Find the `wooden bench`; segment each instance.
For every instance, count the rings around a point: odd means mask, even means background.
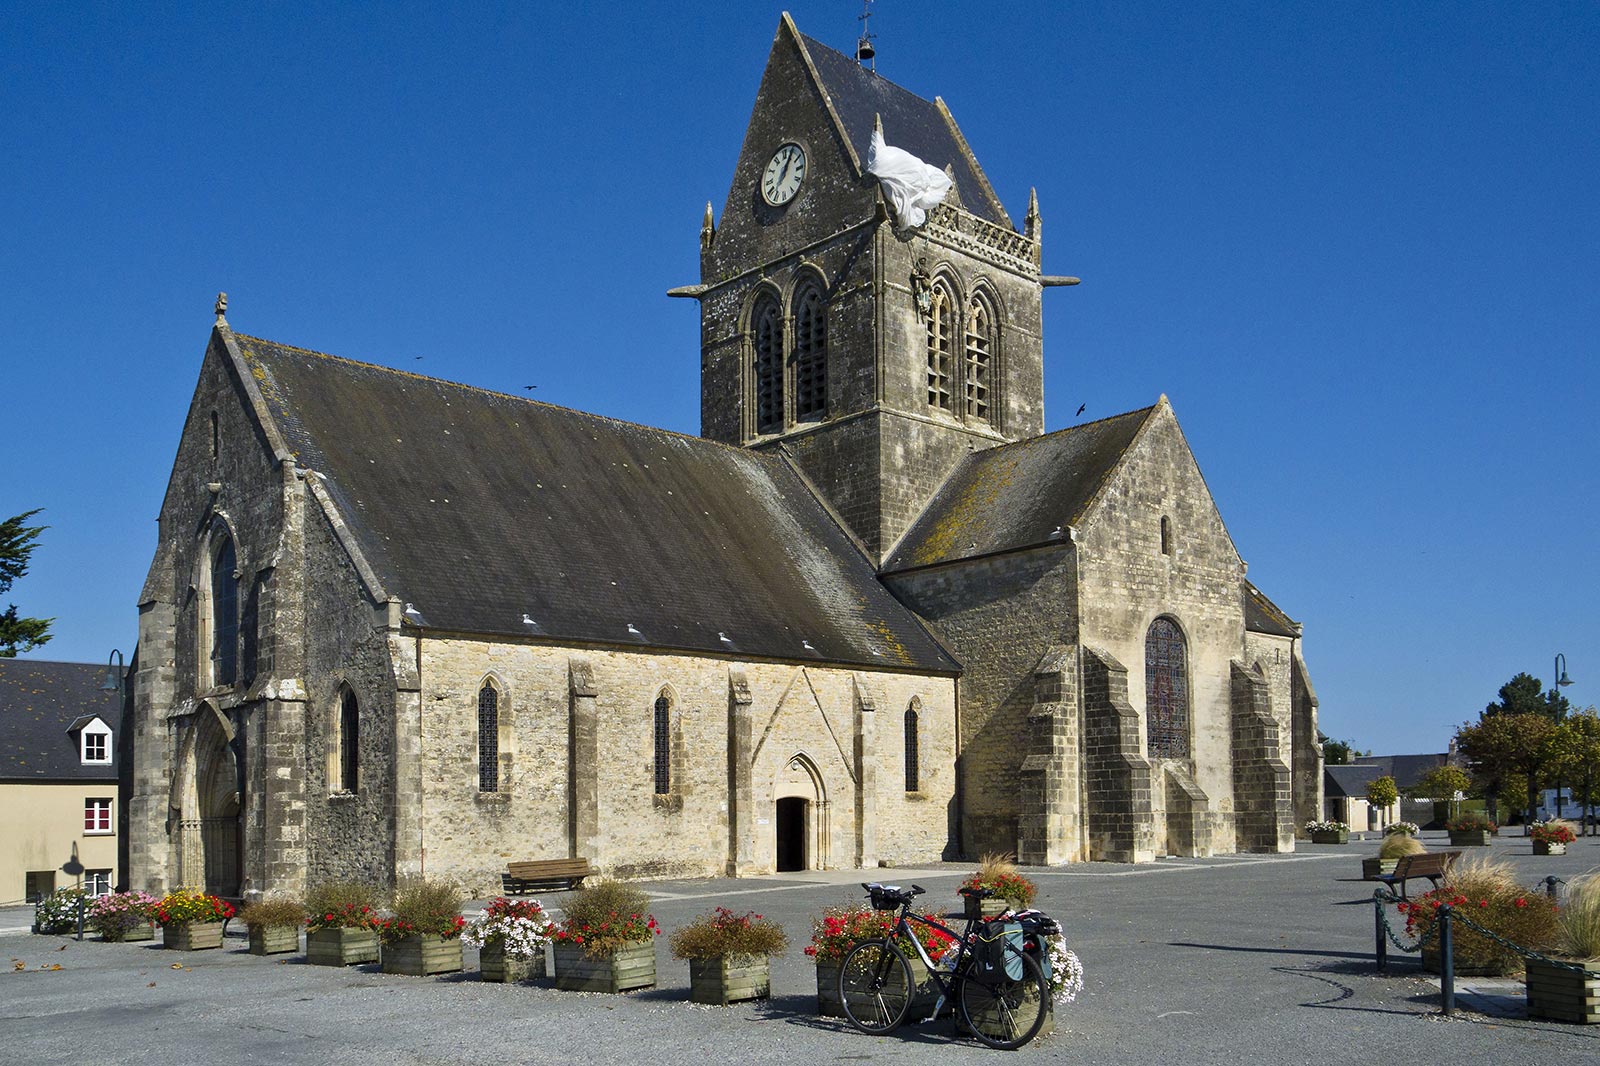
[[[1460,850],[1402,856],[1399,860],[1393,873],[1377,875],[1374,879],[1388,886],[1392,892],[1398,884],[1400,897],[1407,900],[1406,883],[1408,879],[1429,879],[1433,888],[1437,888],[1441,879],[1448,875],[1449,869],[1461,855]]]
[[[584,879],[594,873],[587,859],[581,858],[516,862],[508,863],[507,872],[502,875],[503,889],[508,894],[523,894],[539,889],[559,889],[564,890],[578,887]]]

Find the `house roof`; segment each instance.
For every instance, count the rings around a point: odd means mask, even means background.
[[[98,716],[116,733],[121,727],[122,708],[117,693],[100,690],[107,673],[107,665],[0,658],[0,782],[117,781],[116,742],[111,744],[111,764],[83,765],[75,730]]]
[[[1302,632],[1301,626],[1290,618],[1250,581],[1245,580],[1243,584],[1246,630],[1287,637],[1299,637]]]
[[[1386,775],[1392,777],[1402,790],[1416,785],[1425,774],[1436,768],[1447,764],[1449,757],[1447,753],[1421,754],[1374,756],[1358,756],[1352,761],[1355,765],[1376,768],[1379,776]]]
[[[862,66],[858,61],[807,36],[796,33],[820,81],[819,87],[830,101],[861,164],[865,165],[876,119],[881,116],[886,141],[941,169],[950,167],[965,210],[995,224],[1015,228],[943,103],[924,99]]]
[[[961,462],[892,553],[884,569],[891,572],[1061,541],[1068,526],[1078,523],[1156,406],[1154,406],[970,454]]]
[[[1367,786],[1374,780],[1384,774],[1379,767],[1355,764],[1340,765],[1325,766],[1325,790],[1329,796],[1365,799]]]
[[[224,327],[290,449],[326,489],[386,593],[413,605],[425,629],[566,640],[936,672],[955,672],[959,666],[878,580],[871,566],[784,460],[696,438],[234,334]]]

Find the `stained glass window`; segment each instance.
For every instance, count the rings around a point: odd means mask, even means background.
[[[499,718],[498,713],[498,691],[486,681],[480,690],[478,704],[479,776],[479,792],[496,792],[499,786],[498,749]]]
[[[1181,758],[1190,755],[1190,744],[1185,642],[1181,629],[1169,618],[1158,618],[1149,627],[1146,642],[1146,720],[1148,752],[1152,757]]]
[[[671,753],[670,712],[670,700],[663,694],[654,703],[654,760],[655,794],[666,795],[670,793],[671,781],[670,761]]]
[[[915,792],[919,790],[919,717],[915,704],[906,710],[904,717],[905,770],[905,792]]]

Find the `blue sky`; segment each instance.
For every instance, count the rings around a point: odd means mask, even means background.
[[[1553,655],[1566,653],[1576,705],[1600,702],[1594,554],[1596,336],[1600,333],[1600,7],[1592,4],[968,4],[877,0],[878,72],[924,96],[943,95],[1014,218],[1036,186],[1045,223],[1045,270],[1085,280],[1044,294],[1048,429],[1170,397],[1254,580],[1303,624],[1326,731],[1380,752],[1436,750],[1518,670],[1549,680]],[[744,3],[587,5],[249,5],[14,4],[0,14],[0,293],[0,515],[42,506],[50,531],[7,602],[56,619],[54,640],[31,657],[98,661],[135,641],[137,595],[156,543],[154,522],[221,288],[237,331],[487,387],[691,433],[698,431],[698,313],[664,290],[697,281],[697,233],[706,200],[721,208],[780,8]],[[849,51],[858,2],[792,2],[802,32]]]

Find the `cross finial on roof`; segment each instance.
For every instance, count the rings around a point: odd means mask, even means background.
[[[219,323],[225,324],[225,314],[227,307],[227,294],[224,292],[218,292],[214,307],[214,312]]]

